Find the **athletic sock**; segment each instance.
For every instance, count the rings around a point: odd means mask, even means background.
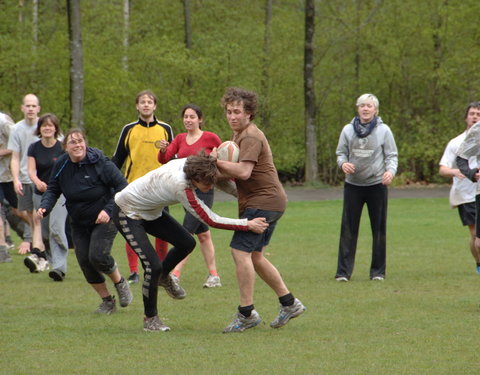
[[[281,297],[279,297],[279,301],[282,306],[290,306],[294,304],[295,299],[292,293],[289,293]]]
[[[238,309],[239,313],[248,318],[249,317],[250,317],[252,312],[254,308],[254,304],[247,306],[238,306]]]
[[[117,285],[125,281],[124,277],[122,276],[119,282],[113,284],[116,285]]]
[[[176,270],[175,270],[170,273],[178,278],[176,279],[180,279],[181,273],[180,271]]]
[[[214,269],[215,270],[211,270],[210,269],[209,274],[213,276],[218,276],[218,274],[216,270]]]
[[[47,260],[47,258],[45,252],[46,251],[41,251],[41,250],[37,248],[33,248],[31,251],[31,253],[36,255],[40,258],[42,258],[46,260]]]

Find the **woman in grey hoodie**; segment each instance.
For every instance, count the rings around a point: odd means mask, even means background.
[[[378,117],[379,101],[375,95],[366,93],[360,96],[356,103],[358,115],[348,124],[342,130],[336,152],[338,165],[346,175],[344,189],[344,200],[337,270],[335,277],[337,281],[349,281],[353,271],[361,215],[364,204],[367,205],[373,237],[372,250],[372,260],[370,270],[370,279],[383,281],[385,277],[386,263],[386,228],[388,193],[388,186],[392,181],[397,171],[398,159],[397,149],[393,135],[389,127]]]

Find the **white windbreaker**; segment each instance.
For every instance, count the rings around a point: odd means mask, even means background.
[[[148,173],[132,182],[120,192],[115,195],[115,202],[126,216],[133,219],[152,221],[161,216],[162,212],[165,207],[179,203],[183,205],[188,212],[204,223],[215,228],[242,231],[248,231],[247,219],[234,219],[222,217],[216,214],[199,199],[194,192],[194,188],[186,178],[183,168],[187,159],[175,159]],[[220,188],[233,195],[237,192],[231,184],[227,189],[219,185]]]

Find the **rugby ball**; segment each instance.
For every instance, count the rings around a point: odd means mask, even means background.
[[[239,153],[240,151],[238,146],[235,142],[231,141],[226,141],[217,147],[217,158],[220,160],[228,161],[233,162],[238,162],[239,158]]]

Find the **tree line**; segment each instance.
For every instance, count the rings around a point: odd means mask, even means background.
[[[399,182],[419,181],[438,182],[438,162],[448,140],[464,130],[463,114],[468,103],[479,99],[480,74],[476,64],[480,43],[476,16],[480,3],[472,0],[431,0],[420,2],[412,0],[141,0],[16,0],[0,2],[0,111],[9,112],[17,122],[21,117],[19,107],[22,96],[31,91],[40,97],[43,112],[53,112],[61,119],[63,128],[84,125],[91,143],[111,155],[123,125],[136,119],[134,100],[136,93],[144,89],[152,89],[159,98],[157,117],[172,125],[176,134],[184,131],[179,112],[184,103],[195,102],[202,107],[206,116],[205,129],[216,132],[225,141],[231,134],[219,102],[226,86],[239,86],[257,91],[260,97],[260,107],[256,122],[269,138],[276,164],[283,178],[293,181],[316,180],[326,184],[338,184],[344,179],[336,164],[335,150],[341,128],[355,116],[355,100],[361,93],[372,92],[380,99],[380,116],[392,128],[399,148]],[[75,54],[75,33],[80,33],[81,55]],[[75,85],[79,78],[83,84],[81,88]],[[79,95],[83,98],[79,101],[72,100]]]

